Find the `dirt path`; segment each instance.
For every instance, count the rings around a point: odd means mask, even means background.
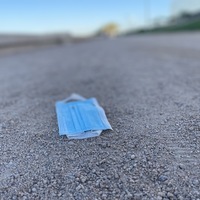
[[[78,200],[89,199],[166,199],[200,199],[200,102],[200,96],[199,92],[200,84],[200,33],[186,34],[157,35],[151,36],[146,35],[108,40],[100,40],[81,43],[50,47],[43,49],[35,49],[15,54],[0,57],[0,171],[0,199],[74,199]],[[100,137],[84,140],[74,140],[70,141],[64,137],[59,138],[54,105],[55,101],[69,96],[74,91],[86,97],[95,96],[106,111],[107,116],[114,130],[105,132]]]

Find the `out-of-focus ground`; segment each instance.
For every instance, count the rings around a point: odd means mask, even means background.
[[[200,105],[200,96],[199,92],[200,84],[200,32],[193,33],[141,35],[109,39],[92,40],[82,43],[69,43],[41,48],[26,49],[0,56],[0,174],[0,199],[89,199],[181,199],[200,199]],[[54,104],[56,100],[61,100],[68,96],[75,91],[86,97],[95,96],[104,108],[114,131],[106,131],[99,137],[83,140],[76,140],[70,141],[65,137],[59,137]]]
[[[15,53],[32,49],[46,48],[48,46],[52,46],[65,44],[72,43],[77,43],[83,41],[87,39],[87,40],[90,38],[80,37],[74,37],[69,34],[65,33],[62,33],[58,34],[44,34],[32,35],[12,34],[0,34],[0,55],[4,55],[12,53]]]
[[[34,35],[10,34],[0,34],[0,48],[4,48],[12,46],[19,46],[32,44],[33,45],[46,44],[51,43],[55,43],[68,42],[72,40],[72,37],[68,34],[60,34],[38,35]]]

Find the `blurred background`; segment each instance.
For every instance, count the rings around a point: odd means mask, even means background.
[[[186,31],[190,30],[194,31],[200,29],[200,0],[143,0],[139,1],[135,0],[94,0],[96,1],[90,0],[36,0],[0,0],[0,49],[10,48],[16,46],[25,46],[51,44],[53,43],[60,44],[68,42],[76,42],[82,40],[101,37],[112,37],[116,36],[138,34],[151,32],[163,32]]]

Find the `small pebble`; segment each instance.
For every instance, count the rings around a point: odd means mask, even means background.
[[[32,149],[31,148],[30,153],[33,153],[35,151]]]
[[[68,144],[70,145],[74,145],[75,143],[71,141],[69,141]]]
[[[165,197],[165,192],[158,192],[158,196]]]
[[[80,180],[81,180],[82,183],[85,183],[87,179],[87,177],[85,176],[81,176]]]
[[[198,179],[195,179],[192,181],[193,185],[198,185],[199,183]]]
[[[133,153],[131,156],[132,161],[134,158],[135,160],[135,155]]]
[[[32,188],[32,192],[36,192],[37,191],[36,188]]]
[[[77,186],[76,189],[78,191],[84,187],[80,184],[80,185]]]
[[[168,178],[168,177],[164,175],[160,175],[158,179],[159,181],[164,182],[169,179]]]
[[[175,196],[170,192],[168,192],[167,195],[167,197],[171,198]]]
[[[105,200],[107,199],[107,194],[103,193],[105,194],[102,194],[102,199]]]

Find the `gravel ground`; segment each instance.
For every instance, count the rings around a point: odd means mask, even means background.
[[[160,200],[174,199],[185,200],[196,200],[200,199],[200,98],[199,90],[200,86],[200,33],[184,33],[186,34],[156,35],[148,35],[120,38],[112,40],[100,40],[62,46],[49,47],[45,49],[36,49],[0,57],[0,180],[0,200],[17,199],[29,199],[98,200],[102,199],[139,200],[151,199]],[[86,97],[96,97],[104,108],[114,131],[106,131],[99,137],[83,140],[69,140],[58,135],[58,130],[54,104],[56,100],[62,100],[73,92],[77,92]]]

